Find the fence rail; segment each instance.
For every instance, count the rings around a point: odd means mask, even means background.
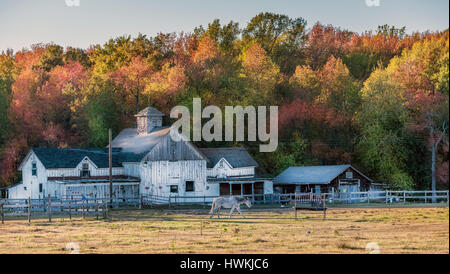
[[[44,215],[48,216],[50,223],[54,215],[66,215],[71,219],[73,215],[82,215],[84,219],[88,215],[94,215],[99,219],[101,215],[105,220],[108,216],[108,208],[112,207],[129,206],[140,207],[141,205],[139,197],[117,198],[104,198],[64,197],[58,199],[50,196],[45,199],[0,199],[0,212],[1,222],[4,223],[6,216],[27,216],[30,223],[31,221],[31,217]]]
[[[320,193],[321,196],[325,197],[327,204],[362,203],[384,203],[388,204],[413,202],[414,203],[420,202],[425,203],[434,203],[444,202],[449,203],[449,190],[444,191],[377,191],[359,192],[337,193]],[[169,196],[147,195],[142,195],[141,200],[141,206],[147,206],[166,205],[170,206],[183,205],[210,205],[216,196],[181,196],[175,195]],[[241,195],[252,199],[255,204],[261,204],[274,205],[287,204],[293,201],[296,194],[298,199],[312,200],[317,193],[309,193],[271,194],[261,194]]]
[[[139,197],[129,197],[111,198],[107,197],[97,198],[87,198],[75,196],[57,198],[51,197],[44,199],[0,199],[0,212],[2,224],[7,216],[28,216],[28,221],[31,222],[31,217],[39,215],[47,215],[50,222],[53,215],[68,215],[70,219],[74,215],[97,215],[97,220],[101,214],[106,219],[108,215],[108,208],[113,207],[132,206],[136,208],[148,207],[165,206],[169,208],[177,206],[198,205],[205,207],[210,205],[216,196],[174,196],[142,195]],[[386,191],[353,192],[345,193],[319,193],[328,204],[379,203],[391,204],[406,203],[440,203],[445,202],[449,205],[449,191],[391,191]],[[302,193],[280,194],[274,194],[263,194],[241,195],[251,198],[254,204],[270,205],[274,206],[287,205],[295,201],[296,196],[298,201],[311,201],[318,197],[316,193]]]

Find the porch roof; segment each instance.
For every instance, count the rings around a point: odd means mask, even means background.
[[[207,181],[209,183],[253,183],[261,181],[272,181],[273,178],[265,177],[228,177],[226,178],[208,178]]]
[[[87,184],[94,184],[109,183],[109,179],[84,179],[68,180],[64,180],[60,179],[62,180],[53,180],[48,182],[53,182],[61,184],[78,184],[82,185]],[[114,178],[116,179],[112,179],[112,183],[115,184],[119,184],[123,183],[130,184],[139,184],[140,180],[133,178]]]

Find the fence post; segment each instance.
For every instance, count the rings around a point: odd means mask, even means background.
[[[68,206],[69,218],[71,221],[71,203],[69,199]]]
[[[169,210],[171,207],[171,197],[169,194],[168,205]]]
[[[141,193],[140,198],[139,210],[140,209],[144,208],[143,207],[143,196]]]
[[[404,189],[403,194],[403,201],[405,205],[406,202],[406,192]]]
[[[51,197],[49,193],[48,195],[48,212],[49,222],[51,222]]]
[[[3,225],[4,223],[4,206],[2,202],[1,207],[1,221]]]
[[[295,218],[297,221],[297,194],[295,191],[294,204]]]
[[[96,218],[98,221],[99,217],[99,209],[97,200],[95,200],[96,206]]]
[[[323,205],[323,220],[327,219],[326,218],[326,195],[322,195]]]
[[[385,193],[385,203],[388,204],[388,190],[386,190]]]
[[[203,201],[203,208],[207,207],[206,206],[206,196],[202,197],[204,198]]]
[[[85,200],[83,200],[82,205],[83,219],[85,219]]]
[[[106,212],[105,210],[106,214],[106,219],[110,218],[109,217],[108,215],[109,209],[107,205],[107,201],[105,204],[105,206]]]
[[[427,203],[427,191],[425,191],[424,194],[425,203]]]
[[[367,196],[368,204],[370,204],[370,191],[367,191]]]
[[[449,205],[449,192],[447,189],[447,205]]]
[[[30,224],[31,220],[31,197],[29,197],[28,200],[28,221]]]

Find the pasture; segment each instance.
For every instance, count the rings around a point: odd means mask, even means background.
[[[296,221],[292,210],[280,209],[270,210],[244,209],[247,219],[242,219],[237,213],[229,220],[225,211],[222,219],[209,219],[208,210],[161,210],[157,209],[129,210],[124,209],[110,211],[109,220],[98,220],[94,217],[78,218],[57,217],[50,224],[45,217],[35,219],[29,224],[26,218],[7,219],[5,224],[0,224],[0,253],[71,253],[66,249],[67,243],[77,243],[80,253],[212,253],[367,253],[366,248],[367,243],[374,242],[379,246],[380,253],[449,253],[449,207],[438,208],[333,208],[328,211],[326,220],[322,220],[322,214],[313,212],[300,212]]]

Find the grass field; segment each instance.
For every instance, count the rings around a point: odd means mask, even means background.
[[[291,210],[277,210],[269,211],[245,210],[246,220],[237,215],[232,219],[208,219],[207,210],[173,211],[151,209],[141,210],[119,210],[110,212],[110,221],[98,220],[92,217],[81,219],[55,218],[51,224],[47,219],[33,219],[30,225],[27,220],[6,220],[5,224],[0,224],[0,253],[69,253],[65,246],[72,241],[78,245],[81,253],[254,253],[369,253],[366,249],[367,243],[374,242],[379,246],[380,253],[449,253],[449,207],[440,208],[360,208],[330,209],[327,214],[327,220],[323,221],[321,213],[309,212],[301,212],[297,221]]]

